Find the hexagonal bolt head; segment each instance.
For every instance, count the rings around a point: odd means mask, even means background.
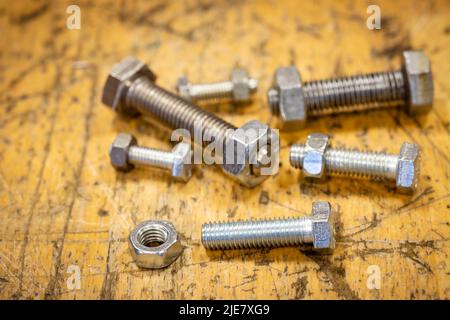
[[[426,113],[432,108],[434,92],[433,84],[433,80],[430,61],[429,60],[423,51],[405,51],[403,54],[403,71],[406,81],[408,100],[405,106],[408,113],[412,115]]]
[[[305,104],[304,96],[302,86],[302,82],[300,74],[295,66],[291,66],[287,67],[282,67],[277,69],[274,76],[273,87],[268,92],[269,104],[275,104],[276,112],[279,116],[280,126],[283,130],[295,130],[305,126],[307,118],[307,107]]]
[[[245,70],[241,68],[235,68],[232,72],[231,76],[231,80],[233,84],[233,100],[237,102],[244,102],[249,100],[252,93],[256,91],[258,84],[257,80],[250,78]]]
[[[155,81],[156,77],[146,64],[131,56],[124,59],[113,67],[106,81],[103,89],[102,102],[116,111],[128,115],[134,115],[138,114],[138,111],[132,108],[125,106],[124,99],[132,81],[140,77],[146,77],[152,81]]]
[[[324,156],[326,149],[329,145],[329,136],[324,134],[318,133],[314,133],[309,135],[305,144],[305,154],[304,154],[302,167],[304,176],[314,178],[322,178],[325,174],[325,158]]]
[[[407,193],[412,193],[417,188],[420,172],[419,170],[420,166],[420,149],[418,145],[409,143],[404,143],[401,148],[398,162],[396,180],[396,185],[399,191]]]
[[[191,145],[188,143],[180,142],[171,150],[174,156],[174,160],[171,172],[172,177],[177,180],[184,181],[188,181],[192,174],[191,154],[192,155],[191,149]]]
[[[144,268],[157,269],[166,267],[175,261],[183,251],[183,248],[176,231],[173,225],[167,221],[150,220],[141,223],[132,231],[129,237],[129,243],[132,256],[135,262],[139,267]]]
[[[129,148],[132,146],[137,145],[137,141],[135,137],[129,134],[124,133],[120,133],[113,142],[110,148],[109,154],[111,163],[116,170],[123,171],[129,171],[134,168],[133,164],[129,163],[128,158]]]
[[[179,96],[188,101],[192,101],[189,90],[190,84],[188,78],[185,76],[183,76],[178,79],[176,88],[179,95]]]
[[[241,127],[233,132],[230,139],[228,139],[223,157],[223,163],[222,168],[225,173],[236,179],[242,184],[248,187],[254,187],[278,171],[279,159],[279,138],[275,131],[258,121],[254,120],[245,124]],[[261,159],[270,160],[270,163],[263,163]]]
[[[311,218],[312,222],[313,244],[314,249],[334,249],[335,245],[334,218],[334,214],[332,209],[330,203],[323,201],[313,202],[312,214]]]

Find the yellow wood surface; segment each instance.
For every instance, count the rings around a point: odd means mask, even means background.
[[[0,7],[0,213],[0,298],[175,299],[185,298],[220,299],[266,298],[271,299],[396,299],[446,299],[450,297],[449,223],[450,203],[449,79],[450,67],[450,1],[377,1],[381,8],[382,30],[373,32],[366,27],[368,1],[170,1],[1,1]],[[111,67],[126,55],[134,55],[147,62],[157,75],[159,84],[173,90],[177,77],[186,73],[193,82],[225,79],[234,65],[244,66],[261,84],[253,104],[242,107],[226,105],[209,108],[233,124],[240,125],[253,118],[275,125],[268,110],[265,95],[277,67],[293,63],[300,68],[304,80],[400,68],[402,49],[422,47],[430,57],[434,71],[435,101],[433,110],[423,117],[411,118],[398,110],[326,117],[311,121],[307,128],[296,133],[282,134],[281,168],[278,174],[252,190],[243,188],[230,180],[217,168],[201,167],[187,184],[173,183],[162,170],[137,169],[127,174],[116,173],[109,163],[108,147],[119,131],[134,133],[143,145],[170,149],[169,135],[139,118],[131,121],[121,118],[100,102],[103,84]],[[423,156],[420,188],[412,197],[398,194],[387,184],[332,177],[322,184],[304,183],[289,165],[289,146],[314,131],[332,133],[334,145],[397,153],[402,142],[410,140],[421,145]],[[200,242],[200,225],[208,221],[309,215],[312,201],[329,200],[338,212],[338,246],[331,256],[318,256],[295,248],[207,252]],[[169,268],[153,271],[137,269],[129,253],[127,235],[136,224],[147,219],[167,219],[174,223],[186,248],[182,256]],[[81,30],[66,29],[67,6],[76,3],[81,9]],[[371,268],[380,268],[381,289],[369,289],[367,282]],[[74,287],[73,273],[79,268],[81,275],[80,288]]]

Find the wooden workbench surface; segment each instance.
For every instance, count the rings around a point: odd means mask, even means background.
[[[177,299],[183,298],[216,299],[266,298],[271,299],[450,298],[450,184],[450,95],[450,1],[381,1],[382,31],[371,31],[366,27],[367,1],[220,1],[214,4],[207,1],[88,1],[3,1],[0,6],[1,59],[0,64],[0,298]],[[430,57],[434,71],[435,101],[433,110],[426,116],[412,119],[399,110],[326,117],[311,121],[305,130],[282,135],[281,168],[278,174],[252,190],[246,189],[231,181],[217,168],[201,167],[187,184],[172,183],[163,171],[138,169],[126,174],[116,173],[109,163],[108,147],[119,131],[134,133],[143,145],[170,149],[169,134],[138,118],[131,121],[119,117],[100,102],[103,84],[111,66],[130,53],[149,63],[161,85],[172,90],[179,75],[186,73],[193,82],[225,79],[234,65],[242,65],[261,82],[254,104],[238,107],[223,105],[210,109],[233,124],[240,125],[253,118],[275,125],[267,107],[265,93],[277,67],[293,63],[300,68],[304,80],[399,68],[402,50],[422,47]],[[312,131],[332,133],[334,145],[397,153],[403,141],[413,141],[421,146],[423,154],[420,189],[412,197],[398,194],[387,184],[336,178],[321,184],[303,183],[289,164],[289,144],[303,140]],[[321,256],[291,248],[260,250],[207,252],[200,243],[200,225],[208,221],[309,215],[312,202],[319,199],[330,201],[337,211],[337,248],[331,256]],[[126,238],[136,224],[145,219],[167,219],[174,223],[186,248],[181,258],[168,268],[154,271],[141,270],[132,262]],[[66,29],[66,7],[74,2],[81,8],[81,30]],[[380,282],[379,290],[369,284],[378,271]]]

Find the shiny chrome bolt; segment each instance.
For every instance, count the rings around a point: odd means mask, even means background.
[[[240,103],[249,101],[252,94],[256,92],[258,86],[258,82],[256,79],[250,78],[245,70],[241,68],[235,68],[232,72],[230,80],[220,82],[199,84],[191,84],[185,76],[178,79],[177,86],[177,90],[180,96],[189,101],[203,103],[217,103],[223,101],[231,101]]]
[[[191,176],[191,148],[190,144],[182,142],[178,143],[171,151],[165,151],[136,145],[137,141],[135,137],[129,134],[124,133],[120,133],[113,142],[110,148],[110,157],[111,163],[118,171],[128,171],[134,168],[134,165],[139,165],[165,169],[170,170],[172,177],[177,180],[184,181],[188,181]]]
[[[158,120],[176,129],[186,129],[192,138],[197,137],[205,138],[206,142],[193,140],[200,143],[203,147],[208,146],[213,139],[215,145],[224,146],[219,150],[215,149],[215,156],[223,160],[220,164],[224,172],[247,187],[253,187],[263,182],[278,169],[279,142],[278,135],[266,125],[254,120],[246,123],[238,129],[229,123],[155,84],[155,77],[146,64],[132,57],[128,57],[114,66],[107,79],[103,91],[102,102],[117,112],[130,115],[137,115],[141,113],[152,116]],[[271,164],[261,162],[260,150],[266,146],[271,151]]]
[[[293,167],[302,169],[304,177],[315,178],[321,178],[327,175],[340,175],[378,180],[396,180],[396,186],[400,191],[407,192],[413,192],[416,188],[418,184],[420,160],[420,150],[418,145],[410,143],[403,144],[398,155],[374,152],[366,152],[354,150],[340,149],[334,149],[329,147],[329,138],[326,134],[315,133],[309,135],[305,144],[295,144],[291,146],[290,153],[290,162]]]
[[[404,51],[403,56],[403,66],[401,70],[367,74],[332,79],[307,82],[303,83],[299,72],[295,66],[279,68],[275,73],[273,86],[267,91],[268,101],[272,113],[279,117],[283,129],[292,130],[303,128],[309,116],[319,116],[338,113],[359,111],[389,107],[398,107],[403,106],[406,112],[411,115],[421,114],[429,111],[433,102],[433,80],[430,62],[425,54],[421,51]]]
[[[313,202],[312,213],[310,216],[298,218],[291,218],[267,220],[255,220],[228,222],[208,223],[202,225],[202,243],[208,249],[213,250],[240,249],[249,248],[272,247],[294,246],[304,244],[311,244],[314,249],[333,249],[335,245],[334,230],[334,219],[332,209],[329,202]]]

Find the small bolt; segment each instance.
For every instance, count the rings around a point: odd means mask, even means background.
[[[290,153],[290,162],[293,167],[302,169],[305,177],[314,178],[321,178],[326,175],[340,175],[364,178],[369,178],[377,180],[395,180],[397,188],[401,191],[406,192],[413,192],[416,188],[418,184],[420,160],[420,153],[419,146],[415,144],[407,143],[402,144],[399,155],[373,152],[364,152],[355,150],[339,149],[330,148],[328,143],[329,137],[323,134],[315,133],[309,135],[305,144],[295,144],[291,146]]]
[[[170,170],[172,178],[182,181],[188,181],[191,176],[191,148],[190,144],[182,142],[178,143],[171,151],[164,151],[146,147],[138,146],[136,138],[130,134],[120,133],[113,142],[110,149],[110,157],[111,163],[118,171],[128,171],[134,168],[134,165],[140,165],[166,169]]]
[[[202,243],[207,249],[216,250],[268,247],[272,247],[293,246],[303,244],[312,244],[314,249],[333,249],[335,245],[334,232],[334,219],[332,210],[329,202],[313,202],[312,213],[310,216],[298,218],[291,218],[268,220],[254,220],[244,221],[209,223],[202,225]]]
[[[256,92],[258,86],[258,82],[256,79],[250,78],[245,70],[241,68],[235,68],[232,72],[230,80],[221,82],[198,84],[191,84],[185,76],[179,78],[177,85],[177,90],[180,96],[189,101],[196,102],[215,103],[229,100],[240,103],[249,101],[252,94]]]
[[[430,62],[423,51],[405,51],[402,56],[403,60],[402,70],[382,72],[331,79],[303,82],[297,68],[293,66],[279,68],[275,73],[273,86],[267,92],[268,102],[272,113],[280,118],[283,129],[295,130],[304,126],[309,116],[319,116],[347,112],[352,112],[389,107],[403,107],[408,114],[413,115],[426,113],[431,109],[433,101],[433,80]]]

